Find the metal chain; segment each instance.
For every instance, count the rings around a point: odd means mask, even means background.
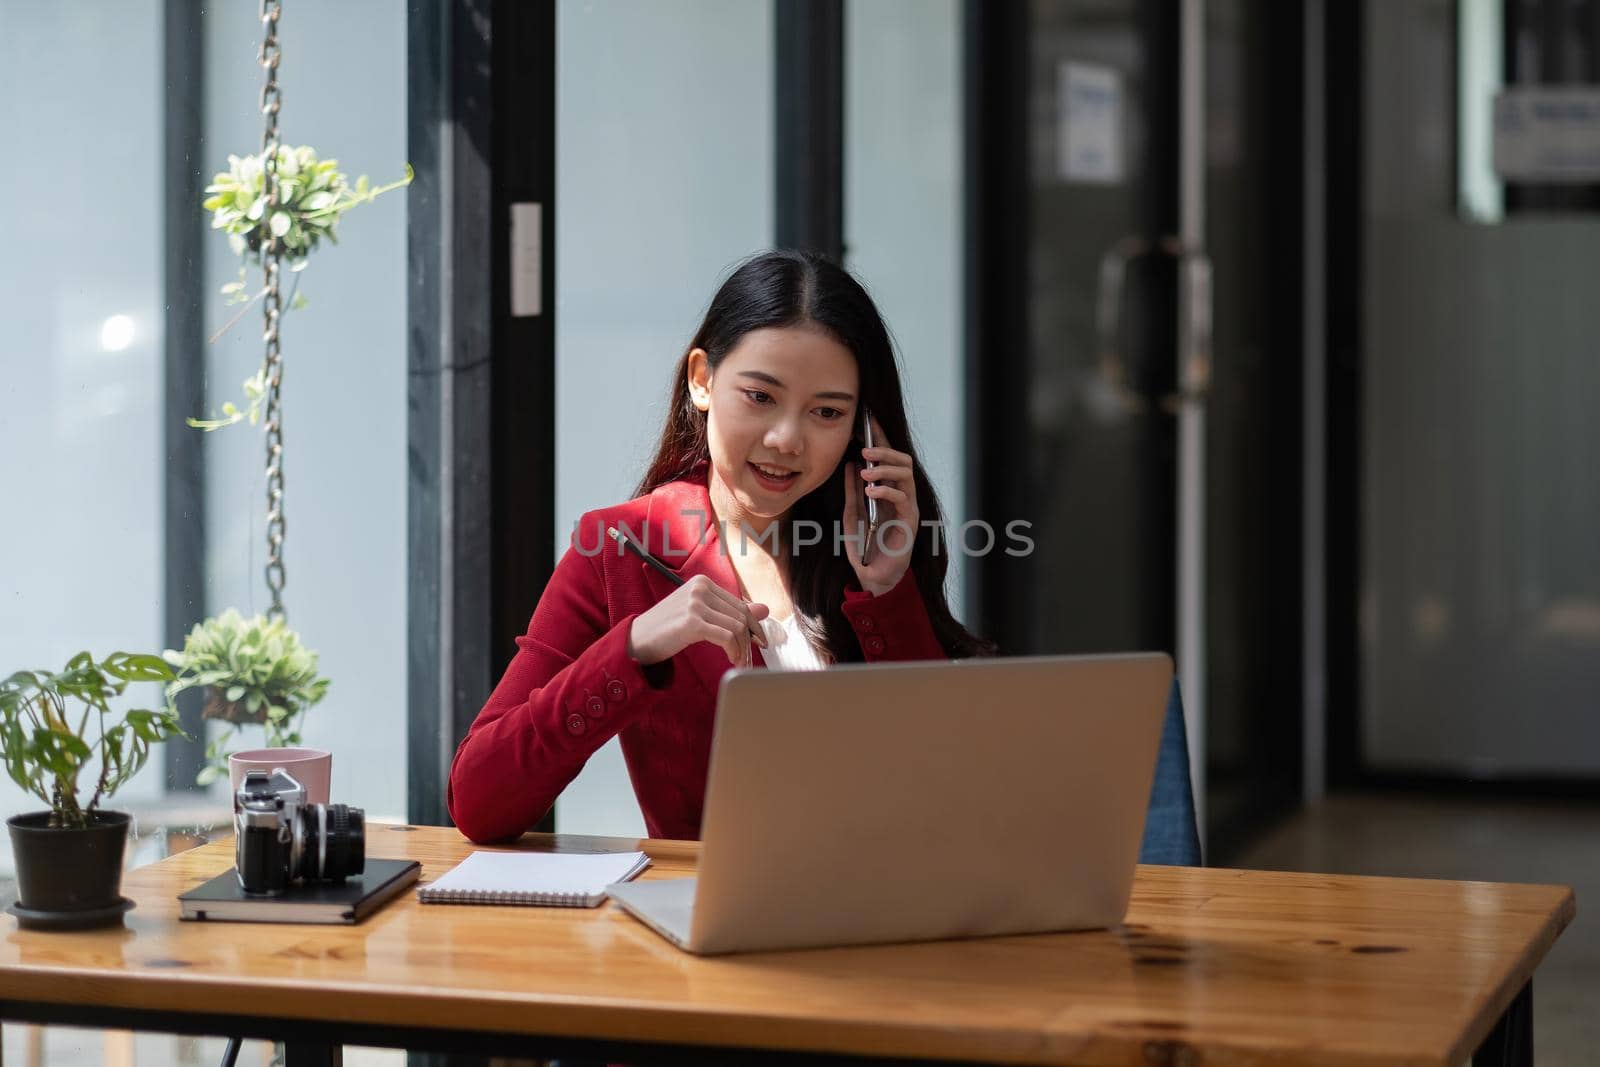
[[[262,257],[264,276],[264,321],[266,410],[265,417],[267,502],[266,524],[267,552],[265,576],[271,599],[270,616],[285,618],[282,594],[287,579],[282,555],[285,531],[281,396],[282,362],[279,330],[282,306],[280,287],[281,239],[273,234],[272,223],[280,198],[277,164],[281,96],[278,84],[278,70],[281,54],[277,33],[282,0],[261,0],[261,16],[263,36],[259,59],[266,76],[259,103],[264,120],[262,147],[265,236]]]

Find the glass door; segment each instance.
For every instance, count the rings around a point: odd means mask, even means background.
[[[1014,98],[1023,115],[1015,154],[1022,219],[1007,253],[1022,293],[1016,356],[989,358],[980,337],[974,374],[1005,373],[1016,381],[988,392],[978,467],[1000,481],[975,494],[986,517],[1026,517],[1035,549],[1024,556],[977,560],[982,618],[1008,652],[1077,653],[1156,649],[1173,653],[1182,683],[1201,830],[1225,845],[1241,836],[1244,823],[1299,787],[1299,561],[1299,144],[1285,119],[1299,92],[1277,96],[1300,54],[1296,19],[1251,0],[1032,0],[1025,19],[988,29],[1010,34],[1027,76]],[[1208,216],[1227,223],[1215,260],[1208,236]]]

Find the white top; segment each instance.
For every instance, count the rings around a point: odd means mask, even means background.
[[[799,626],[797,616],[792,614],[780,623],[769,617],[760,622],[769,647],[761,651],[764,661],[769,669],[800,670],[820,670],[826,667],[826,662],[806,639]]]

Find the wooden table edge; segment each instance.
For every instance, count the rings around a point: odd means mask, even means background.
[[[191,982],[205,985],[212,1003],[256,996],[264,989],[274,990],[272,1009],[252,1012],[253,1017],[334,1026],[340,1021],[367,1027],[608,1040],[738,1049],[779,1032],[789,1032],[786,1047],[795,1051],[842,1055],[892,1055],[1023,1063],[1062,1062],[1071,1047],[1088,1045],[1111,1037],[1093,1029],[1068,1034],[1051,1028],[946,1029],[897,1021],[849,1019],[819,1030],[814,1021],[761,1010],[682,1008],[622,997],[511,994],[477,989],[469,991],[400,985],[346,992],[347,1002],[364,1006],[358,1017],[332,1021],[308,1005],[329,995],[326,986],[307,991],[297,979],[219,977],[214,974],[186,976],[178,971],[149,974],[152,983],[136,983],[131,997],[125,984],[87,967],[19,965],[0,981],[0,1001],[84,1006],[86,989],[101,994],[87,1003],[145,1012],[220,1018],[224,1013],[207,1007],[188,1012],[172,1008],[172,990]],[[1447,1056],[1435,1061],[1380,1055],[1366,1057],[1346,1048],[1336,1058],[1321,1057],[1308,1048],[1306,1063],[1389,1064],[1437,1062],[1438,1067],[1453,1067],[1474,1053],[1576,915],[1575,896],[1570,886],[1540,886],[1558,894],[1510,971],[1474,1005],[1472,1020]],[[699,851],[699,843],[667,839],[599,838],[570,835],[528,835],[503,847],[579,845],[582,851],[640,850],[660,859],[664,873],[687,873]],[[1205,1046],[1232,1062],[1251,1062],[1263,1052],[1251,1043],[1210,1037]],[[1152,874],[1236,877],[1248,873],[1304,878],[1308,872],[1245,872],[1140,866]],[[422,1022],[396,1021],[391,1002],[396,995],[432,1003]],[[508,1002],[521,1006],[515,1026],[507,1027],[498,1009]],[[1138,1037],[1135,1031],[1118,1034],[1124,1042]],[[1152,1031],[1150,1042],[1171,1036]]]
[[[1542,884],[1538,887],[1559,890],[1562,894],[1555,908],[1546,917],[1534,940],[1528,944],[1515,966],[1494,989],[1485,994],[1482,1005],[1474,1014],[1474,1019],[1442,1067],[1465,1063],[1475,1053],[1516,998],[1531,981],[1536,970],[1546,957],[1557,939],[1576,917],[1575,891],[1569,886]]]

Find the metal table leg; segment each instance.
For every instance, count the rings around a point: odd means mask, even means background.
[[[315,1042],[291,1041],[285,1043],[284,1067],[342,1067],[342,1046]]]
[[[1533,1067],[1533,1001],[1531,979],[1516,996],[1473,1057],[1472,1067]]]

